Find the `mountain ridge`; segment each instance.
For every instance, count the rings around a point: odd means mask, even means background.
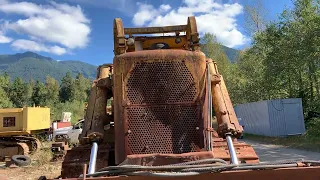
[[[84,77],[88,78],[92,80],[96,78],[96,74],[97,66],[85,62],[74,60],[69,60],[59,61],[55,60],[50,57],[43,56],[39,54],[29,51],[22,53],[10,54],[6,54],[0,55],[0,74],[7,73],[11,78],[13,80],[18,77],[21,77],[24,81],[28,81],[32,79],[41,81],[45,83],[46,76],[49,75],[54,78],[60,82],[67,72],[70,72],[73,77],[80,73],[84,75]],[[237,59],[239,55],[239,51],[222,45],[222,49],[225,53],[230,61],[230,62],[234,63]]]
[[[44,82],[47,75],[49,75],[59,81],[61,80],[64,75],[69,71],[74,78],[78,73],[82,74],[87,78],[94,79],[96,76],[96,68],[98,67],[88,63],[74,60],[59,61],[55,60],[50,57],[46,57],[33,52],[28,51],[23,53],[0,55],[0,74],[7,72],[11,79],[12,80],[20,76],[24,81],[28,81],[32,79],[37,80]]]

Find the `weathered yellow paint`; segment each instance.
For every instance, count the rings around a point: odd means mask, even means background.
[[[136,41],[142,41],[142,46],[144,50],[147,50],[151,48],[152,44],[159,43],[167,43],[171,50],[172,49],[186,49],[186,47],[187,41],[186,36],[178,36],[180,38],[181,40],[181,42],[177,44],[175,41],[177,37],[177,36],[172,36],[160,37],[156,37],[157,36],[153,37],[147,37],[142,39],[144,40],[139,40],[139,39]],[[134,45],[132,46],[128,46],[127,52],[131,52],[135,51],[135,49]]]
[[[32,107],[29,107],[25,108],[27,115],[27,121],[26,119],[23,121],[27,122],[26,130],[30,131],[35,130],[37,130],[46,129],[50,127],[50,109],[48,108]]]
[[[12,136],[25,135],[29,135],[32,133],[29,131],[0,131],[0,136]]]
[[[23,129],[23,115],[22,117],[23,109],[21,108],[12,108],[10,109],[0,109],[0,130],[1,132],[8,131],[22,131]],[[5,117],[15,117],[15,126],[13,127],[3,127],[4,122],[3,122]]]
[[[24,108],[14,108],[0,109],[0,135],[18,135],[27,133],[27,134],[35,130],[41,130],[50,128],[50,108],[36,107],[28,107]],[[3,127],[3,121],[5,117],[15,117],[15,126],[13,127]]]

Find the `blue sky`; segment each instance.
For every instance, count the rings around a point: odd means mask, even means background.
[[[77,60],[96,65],[112,62],[113,54],[113,35],[112,33],[113,19],[117,17],[122,19],[125,27],[154,26],[181,24],[186,24],[188,15],[196,15],[200,35],[206,32],[215,33],[219,41],[226,46],[239,49],[250,45],[250,38],[245,34],[244,29],[243,4],[252,2],[252,0],[139,0],[58,0],[54,1],[50,0],[31,0],[27,1],[19,0],[0,0],[0,54],[11,54],[28,51],[32,51],[42,55],[51,57],[57,60]],[[291,6],[291,0],[263,0],[264,4],[268,11],[268,19],[273,20],[277,18],[277,14],[281,13],[286,5]]]

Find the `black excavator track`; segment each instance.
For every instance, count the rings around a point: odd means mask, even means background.
[[[26,155],[31,154],[36,152],[40,149],[41,145],[40,141],[36,138],[31,136],[12,136],[10,137],[1,137],[0,140],[0,157],[2,158],[9,157],[12,152],[8,152],[8,149],[5,148],[9,147],[18,147],[18,155]]]

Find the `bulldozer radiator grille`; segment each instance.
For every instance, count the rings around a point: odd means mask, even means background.
[[[131,104],[154,104],[169,103],[188,102],[193,101],[196,95],[196,88],[194,82],[193,76],[189,71],[184,62],[143,62],[141,63],[136,63],[127,84],[127,97]]]
[[[126,149],[129,154],[173,153],[182,153],[199,151],[203,145],[202,134],[198,129],[202,122],[200,106],[195,102],[197,95],[197,86],[191,73],[183,61],[156,61],[152,62],[137,62],[129,75],[126,85],[126,95],[128,103],[125,110],[126,125],[128,130]]]
[[[201,147],[200,143],[199,130],[199,111],[196,106],[186,105],[187,106],[173,105],[168,106],[164,105],[163,106],[143,107],[132,107],[127,110],[129,119],[128,123],[128,127],[131,133],[128,136],[128,144],[130,151],[134,154],[168,153],[173,154],[171,153],[180,154],[178,153],[195,152]]]

